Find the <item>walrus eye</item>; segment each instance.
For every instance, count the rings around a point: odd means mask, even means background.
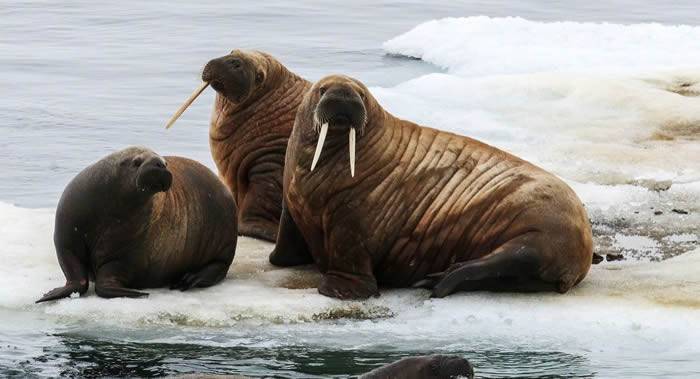
[[[233,69],[240,69],[241,65],[241,64],[240,60],[236,59],[235,59],[231,61],[231,65]]]
[[[135,158],[133,161],[133,166],[136,167],[140,167],[143,162],[144,161],[140,158]]]
[[[264,74],[261,72],[257,72],[256,75],[256,79],[255,77],[256,84],[261,84],[263,82],[264,78]]]
[[[321,87],[320,86],[319,91],[320,96],[323,96],[325,93],[327,89],[326,87]]]

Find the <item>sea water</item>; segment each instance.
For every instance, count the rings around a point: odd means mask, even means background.
[[[473,361],[479,377],[691,377],[700,375],[700,54],[700,16],[693,1],[661,3],[637,1],[597,2],[504,1],[356,2],[341,5],[315,1],[250,3],[93,2],[0,2],[0,321],[0,376],[144,376],[200,372],[286,377],[348,377],[407,355],[434,353],[460,354]],[[266,262],[273,245],[242,237],[229,276],[220,286],[183,293],[151,289],[149,299],[101,299],[93,295],[35,306],[33,300],[64,281],[52,245],[54,209],[64,185],[85,166],[112,151],[133,144],[146,145],[163,154],[185,155],[215,168],[208,152],[207,128],[214,91],[206,91],[169,132],[163,124],[197,84],[204,63],[235,48],[257,48],[272,53],[294,71],[312,80],[331,73],[348,73],[366,82],[383,106],[397,116],[479,139],[519,155],[561,176],[581,196],[593,224],[597,253],[623,254],[626,260],[595,265],[584,282],[566,295],[468,293],[437,300],[422,290],[390,290],[375,300],[342,302],[315,293],[319,275],[312,267],[295,270],[277,269]]]

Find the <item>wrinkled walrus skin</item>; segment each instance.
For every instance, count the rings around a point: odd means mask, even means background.
[[[237,240],[236,205],[230,192],[208,168],[194,161],[179,157],[162,157],[147,148],[132,147],[111,154],[80,172],[68,185],[64,191],[56,211],[54,239],[58,260],[66,278],[66,285],[52,290],[37,302],[60,299],[75,293],[83,294],[87,291],[90,279],[94,281],[96,294],[101,297],[140,297],[148,295],[135,289],[169,286],[173,289],[187,290],[191,288],[212,286],[224,279],[234,258]]]
[[[221,178],[234,195],[239,208],[239,234],[275,242],[282,205],[282,179],[286,146],[292,130],[297,109],[306,91],[311,87],[311,83],[291,72],[272,56],[261,52],[234,50],[228,55],[211,60],[203,70],[202,79],[218,91],[212,113],[209,133],[211,152]]]
[[[293,265],[314,261],[324,275],[318,290],[325,295],[345,299],[378,296],[378,286],[399,287],[418,286],[432,289],[432,296],[442,297],[461,290],[526,291],[567,291],[586,276],[592,261],[592,240],[590,224],[583,206],[571,188],[555,176],[517,157],[473,139],[425,127],[394,117],[382,108],[362,83],[346,76],[329,76],[316,83],[306,95],[298,113],[288,149],[284,178],[284,208],[276,247],[269,257],[274,265]],[[315,170],[310,170],[318,139],[326,129],[327,136]],[[355,175],[351,176],[350,141],[354,132],[357,136],[356,150],[357,164]]]

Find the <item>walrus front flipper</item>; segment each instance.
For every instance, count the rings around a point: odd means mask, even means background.
[[[35,302],[38,303],[49,301],[56,300],[68,297],[73,293],[77,293],[81,295],[87,291],[88,287],[87,281],[84,285],[78,282],[67,282],[65,286],[56,288],[43,295],[43,297]]]
[[[82,296],[88,289],[89,283],[87,269],[86,265],[80,260],[79,255],[85,256],[84,248],[77,252],[70,249],[63,248],[56,251],[60,266],[66,278],[66,284],[62,287],[56,288],[43,295],[41,299],[37,300],[36,303],[55,300],[68,297],[75,292]]]
[[[286,267],[313,263],[313,259],[311,255],[307,244],[291,215],[284,204],[283,205],[276,245],[269,257],[270,263],[276,266]]]
[[[95,290],[98,296],[105,298],[115,298],[122,297],[135,298],[146,297],[150,294],[143,292],[141,292],[122,287],[100,287],[96,286]]]
[[[441,298],[458,291],[478,291],[476,290],[527,292],[550,291],[557,289],[557,283],[546,283],[537,276],[540,264],[540,254],[533,248],[512,241],[503,245],[485,257],[471,261],[456,263],[445,272],[432,275],[433,284],[432,289],[432,297]],[[426,286],[431,279],[418,282],[415,286]]]
[[[273,170],[276,165],[258,163],[248,174],[250,181],[247,188],[247,192],[243,200],[239,205],[239,218],[238,229],[239,235],[246,236],[272,242],[276,242],[279,223],[279,219],[282,209],[282,186],[274,177]]]

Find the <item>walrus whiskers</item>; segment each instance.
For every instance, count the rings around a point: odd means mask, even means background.
[[[356,130],[353,126],[351,129],[350,127],[349,138],[349,149],[350,163],[351,177],[354,177],[355,167],[355,161],[356,139]]]
[[[316,148],[315,150],[313,159],[311,167],[311,171],[313,171],[319,159],[323,146],[326,136],[328,129],[328,123],[324,123],[321,127],[321,128]]]
[[[210,82],[202,82],[200,86],[196,89],[170,119],[164,128],[169,129],[175,122],[202,92],[206,89]]]

